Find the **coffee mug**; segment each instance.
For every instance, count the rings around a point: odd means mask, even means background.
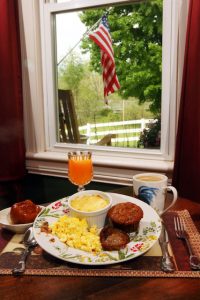
[[[133,189],[135,194],[137,198],[145,202],[155,209],[159,215],[161,215],[174,205],[178,197],[176,188],[168,185],[168,177],[162,174],[156,173],[143,173],[133,176]],[[168,207],[166,209],[165,206],[166,194],[168,190],[171,190],[173,194],[173,198],[172,201]]]

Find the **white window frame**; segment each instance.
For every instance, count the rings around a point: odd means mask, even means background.
[[[171,175],[173,168],[176,129],[178,94],[177,90],[179,87],[177,77],[181,78],[181,72],[178,68],[178,63],[180,67],[180,57],[177,55],[180,50],[179,32],[180,12],[180,8],[183,0],[164,0],[163,33],[163,46],[162,97],[164,100],[162,104],[162,116],[161,120],[162,132],[161,146],[160,150],[148,150],[95,146],[91,146],[76,144],[57,143],[56,138],[56,125],[54,95],[55,93],[53,57],[53,43],[51,31],[52,25],[52,13],[59,12],[66,10],[75,10],[90,7],[111,5],[117,2],[127,4],[131,2],[127,0],[98,0],[94,2],[93,0],[71,0],[64,3],[54,3],[54,1],[34,0],[19,0],[22,56],[24,103],[24,115],[26,150],[26,163],[28,171],[32,173],[49,175],[67,177],[67,157],[66,153],[71,150],[89,148],[93,153],[93,158],[95,169],[94,180],[103,182],[130,185],[132,184],[132,177],[135,173],[145,171],[152,171],[165,173]],[[181,30],[185,31],[186,25],[186,14]],[[183,33],[182,44],[183,49],[185,35]]]

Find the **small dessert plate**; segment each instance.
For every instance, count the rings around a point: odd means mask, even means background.
[[[10,213],[11,207],[4,209],[0,211],[0,227],[1,227],[16,233],[24,233],[27,229],[33,225],[33,221],[32,223],[20,224],[13,224],[10,218]],[[43,208],[42,206],[39,207]]]

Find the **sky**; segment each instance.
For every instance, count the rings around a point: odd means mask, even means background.
[[[83,35],[86,31],[87,30],[85,26],[80,20],[77,12],[71,12],[69,13],[57,14],[56,18],[57,32],[57,60],[58,62],[79,42]],[[80,52],[79,48],[80,44],[74,49],[78,52]]]

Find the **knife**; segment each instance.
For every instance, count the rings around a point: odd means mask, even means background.
[[[171,272],[175,271],[175,268],[173,260],[169,253],[168,248],[168,244],[169,242],[167,233],[163,222],[162,221],[162,226],[161,233],[159,239],[159,243],[161,248],[162,254],[161,265],[161,269],[165,272]]]

